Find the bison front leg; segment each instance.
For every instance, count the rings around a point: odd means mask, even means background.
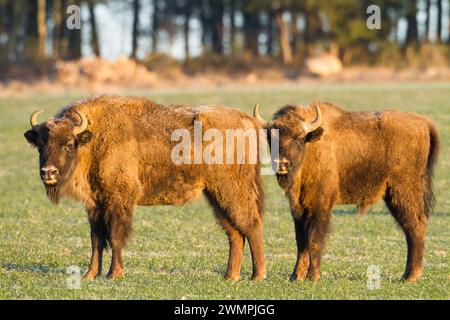
[[[309,251],[310,262],[307,275],[307,278],[314,281],[320,281],[320,266],[324,249],[326,237],[328,232],[329,222],[329,214],[324,213],[322,214],[316,214],[313,220],[310,226],[308,247]]]
[[[92,251],[91,260],[88,271],[84,276],[85,279],[92,280],[98,276],[100,276],[102,272],[102,257],[104,248],[106,244],[106,230],[101,213],[98,209],[92,209],[88,211],[89,219],[91,230],[91,237]]]
[[[112,251],[112,256],[110,269],[107,275],[108,278],[114,279],[123,277],[124,271],[122,256],[122,251],[129,236],[130,236],[132,227],[132,209],[128,208],[121,208],[112,211],[109,218],[108,229],[109,237],[109,241]]]
[[[316,281],[320,280],[320,267],[325,241],[328,231],[330,219],[330,210],[317,210],[305,209],[301,215],[295,215],[294,218],[298,253],[297,256],[297,260],[291,280],[302,280],[306,277],[311,280]]]
[[[308,235],[307,231],[306,226],[305,216],[301,215],[300,217],[294,217],[295,234],[297,246],[297,258],[293,273],[290,278],[291,281],[304,280],[305,277],[308,270],[309,260],[309,254],[307,246],[308,242]]]

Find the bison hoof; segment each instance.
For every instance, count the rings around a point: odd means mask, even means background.
[[[314,282],[318,282],[319,281],[321,277],[319,272],[315,273],[308,273],[307,275],[307,279]]]
[[[306,278],[305,277],[304,275],[302,276],[295,273],[292,273],[289,279],[291,282],[302,281]]]
[[[401,280],[405,282],[412,283],[416,282],[421,276],[421,273],[413,273],[405,275],[404,275]]]
[[[122,270],[118,270],[114,271],[109,271],[107,275],[107,278],[111,279],[115,280],[113,279],[118,279],[123,277],[124,275],[124,271]]]
[[[228,274],[224,276],[225,280],[230,281],[236,281],[240,280],[240,276],[239,274],[235,275],[228,275]]]
[[[91,281],[95,279],[97,277],[101,275],[101,273],[93,272],[88,271],[83,277],[83,279]]]
[[[251,280],[257,282],[264,280],[266,278],[266,274],[264,273],[265,274],[256,275],[252,275]]]

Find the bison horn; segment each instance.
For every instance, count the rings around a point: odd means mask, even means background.
[[[30,119],[30,124],[32,128],[36,127],[38,124],[37,118],[39,114],[43,113],[45,111],[43,110],[37,110],[39,111],[35,111],[31,114]]]
[[[75,111],[75,112],[80,118],[80,124],[76,125],[73,130],[73,134],[76,135],[77,135],[85,131],[88,125],[88,121],[85,115],[81,112]]]
[[[266,127],[268,123],[268,122],[261,117],[259,113],[259,104],[256,104],[254,108],[254,112],[253,113],[254,117],[258,120],[263,127]]]
[[[317,105],[315,105],[316,111],[316,116],[315,120],[311,122],[301,121],[301,123],[300,124],[305,133],[308,133],[313,131],[320,127],[322,120],[322,115],[320,109]]]

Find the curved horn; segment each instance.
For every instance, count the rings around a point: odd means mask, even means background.
[[[266,127],[268,123],[269,122],[265,120],[260,116],[259,111],[259,104],[256,104],[254,108],[254,112],[253,113],[254,117],[258,120],[263,127]]]
[[[39,111],[35,111],[31,114],[30,119],[30,126],[33,128],[37,126],[39,124],[37,120],[38,115],[44,112],[44,110],[37,110]]]
[[[301,121],[301,123],[300,124],[302,129],[307,133],[311,132],[317,129],[321,125],[322,119],[322,115],[320,109],[316,104],[315,106],[316,112],[316,116],[315,120],[311,122]]]
[[[80,118],[80,124],[76,125],[73,130],[73,134],[76,135],[77,135],[85,131],[88,125],[88,121],[85,115],[81,112],[75,111],[75,112]]]

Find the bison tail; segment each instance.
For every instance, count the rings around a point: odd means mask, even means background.
[[[435,205],[435,198],[433,190],[433,175],[434,167],[436,163],[438,157],[440,146],[440,140],[439,135],[437,129],[433,123],[429,122],[428,124],[429,128],[429,133],[430,145],[426,169],[426,190],[424,195],[425,213],[428,219],[433,212]]]
[[[262,187],[261,178],[259,174],[257,176],[257,181],[255,185],[255,189],[257,198],[256,200],[257,204],[257,208],[260,216],[262,219],[265,213],[265,209],[264,192]]]
[[[261,170],[261,165],[258,163],[256,167],[256,179],[253,184],[253,189],[256,196],[256,206],[260,217],[263,218],[266,210],[264,203],[264,191],[262,187]]]

